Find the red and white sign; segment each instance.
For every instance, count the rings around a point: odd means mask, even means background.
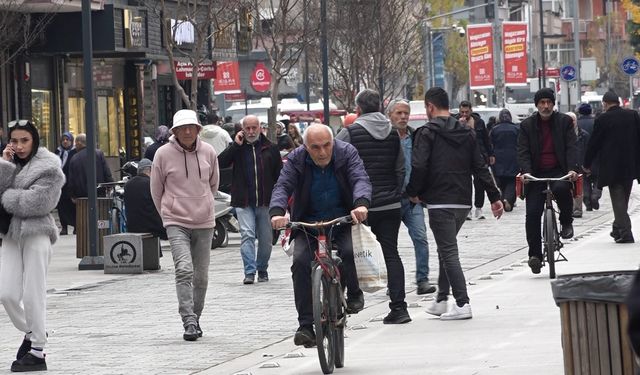
[[[179,80],[188,80],[192,78],[193,74],[193,64],[190,62],[186,62],[176,61],[174,62],[176,78]],[[215,78],[216,72],[216,68],[213,62],[202,62],[198,64],[197,75],[197,80],[211,79]]]
[[[239,65],[237,61],[222,62],[218,61],[216,68],[216,75],[214,85],[214,94],[234,94],[241,93],[241,87],[239,69]]]
[[[257,92],[265,92],[269,91],[271,82],[271,76],[269,71],[267,67],[262,63],[258,62],[255,67],[252,73],[250,82],[253,89]]]
[[[519,22],[503,22],[503,52],[504,82],[506,86],[523,86],[527,85],[527,73],[528,69],[527,62],[527,23]]]
[[[245,100],[245,96],[244,93],[236,93],[234,94],[224,94],[224,100],[228,102],[239,101],[243,101]]]
[[[469,63],[469,75],[470,89],[494,88],[494,62],[492,24],[467,25],[467,36]]]

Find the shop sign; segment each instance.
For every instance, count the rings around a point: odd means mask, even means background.
[[[269,71],[263,63],[259,62],[256,65],[252,73],[250,83],[253,89],[257,92],[265,92],[269,91],[271,82],[271,76]]]
[[[142,17],[133,17],[130,21],[129,29],[130,31],[130,47],[143,47],[143,26]]]
[[[93,79],[95,86],[100,87],[112,87],[113,77],[113,68],[111,64],[104,64],[106,65],[98,64],[94,64],[93,67]]]
[[[491,24],[467,25],[467,36],[469,63],[469,73],[470,89],[494,88],[494,64],[493,41],[493,32]]]
[[[188,80],[192,78],[193,72],[193,65],[191,62],[187,62],[175,61],[175,65],[174,63],[176,78],[179,80]],[[202,62],[198,64],[197,77],[198,80],[210,79],[214,79],[216,76],[216,68],[213,62]]]
[[[229,94],[240,93],[240,82],[239,65],[237,61],[218,61],[216,67],[216,76],[214,84],[214,94]]]
[[[243,101],[245,100],[245,96],[244,93],[227,93],[229,94],[224,94],[224,100],[228,102],[239,101]]]

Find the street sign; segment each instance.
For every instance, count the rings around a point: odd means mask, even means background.
[[[564,65],[560,70],[560,78],[565,81],[570,82],[576,80],[577,76],[576,68],[574,66],[570,65]]]
[[[620,67],[624,73],[630,76],[632,76],[636,74],[640,68],[640,62],[634,57],[626,57],[622,62]]]

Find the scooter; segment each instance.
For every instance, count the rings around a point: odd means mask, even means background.
[[[215,225],[214,234],[212,240],[211,249],[214,249],[218,247],[226,247],[228,243],[228,232],[232,232],[236,233],[239,232],[239,225],[237,220],[233,214],[233,207],[231,207],[231,196],[225,192],[218,191],[214,197],[215,219]]]

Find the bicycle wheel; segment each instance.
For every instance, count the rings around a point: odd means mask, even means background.
[[[346,316],[347,316],[345,307],[342,303],[341,293],[344,293],[343,288],[339,285],[335,284],[333,290],[334,290],[336,305],[336,313],[337,321],[335,327],[335,367],[340,368],[344,367],[344,332],[346,325]]]
[[[555,251],[557,246],[558,236],[557,225],[553,209],[546,209],[545,211],[544,226],[544,246],[546,254],[547,262],[549,266],[549,277],[552,279],[556,277],[555,266]]]
[[[330,320],[330,304],[334,304],[335,299],[331,299],[331,284],[328,279],[324,276],[321,266],[315,266],[312,275],[312,294],[313,308],[314,324],[319,361],[324,374],[330,374],[333,372],[335,363],[335,332]]]

